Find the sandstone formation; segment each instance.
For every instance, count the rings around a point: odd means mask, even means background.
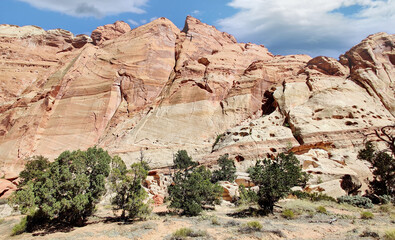
[[[109,40],[116,38],[125,33],[130,31],[131,30],[130,26],[126,23],[122,21],[118,21],[113,24],[109,24],[104,26],[101,26],[97,28],[93,31],[91,35],[91,39],[93,40],[93,44],[98,45],[99,45],[104,42],[104,41]]]
[[[315,175],[310,181],[311,188],[337,195],[344,194],[340,180],[346,175],[359,179],[362,184],[360,191],[366,190],[366,180],[371,174],[367,164],[355,158],[367,134],[382,126],[394,124],[395,51],[394,46],[395,36],[382,33],[371,35],[338,59],[324,57],[312,58],[306,55],[273,56],[264,46],[247,43],[238,43],[234,37],[191,17],[187,17],[184,29],[180,30],[169,20],[162,18],[132,30],[124,21],[96,28],[90,37],[83,35],[76,36],[65,30],[44,30],[34,26],[21,27],[0,24],[0,174],[8,178],[16,177],[23,167],[26,158],[33,155],[44,155],[52,160],[63,151],[87,148],[96,145],[122,157],[128,165],[137,159],[142,149],[152,168],[158,169],[158,173],[148,179],[147,185],[152,186],[151,193],[160,202],[163,196],[162,187],[174,154],[180,149],[185,149],[200,163],[213,166],[220,155],[227,153],[236,160],[238,171],[244,171],[258,159],[274,156],[280,152],[290,150],[296,153],[305,170]]]

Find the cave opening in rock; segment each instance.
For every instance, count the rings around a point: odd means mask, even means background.
[[[261,108],[262,110],[262,115],[268,115],[274,112],[276,108],[276,105],[275,100],[273,96],[273,92],[271,92],[267,90],[264,94],[264,98],[262,99],[262,103],[263,103]]]

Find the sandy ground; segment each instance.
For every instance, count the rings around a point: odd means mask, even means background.
[[[197,239],[204,239],[233,240],[240,239],[244,240],[253,239],[361,239],[364,232],[373,232],[382,237],[385,231],[395,228],[394,216],[395,209],[392,205],[389,212],[384,212],[377,207],[369,210],[375,214],[374,219],[364,220],[360,218],[360,213],[363,209],[326,202],[312,203],[306,201],[293,200],[280,203],[283,208],[289,208],[298,213],[294,219],[287,220],[281,216],[281,208],[273,215],[262,217],[254,217],[250,216],[241,218],[230,215],[242,209],[231,206],[224,205],[216,207],[215,211],[205,211],[201,216],[193,217],[180,216],[168,213],[166,206],[155,207],[152,214],[147,221],[138,221],[128,224],[110,221],[106,221],[107,217],[113,214],[109,206],[100,206],[98,212],[90,218],[86,226],[63,230],[57,230],[53,232],[45,232],[25,233],[18,236],[10,236],[13,227],[22,216],[10,216],[0,220],[0,239],[45,239],[68,240],[79,239],[94,240],[117,239],[140,239],[144,240],[171,239],[172,233],[181,228],[186,227],[196,230],[205,231],[208,235]],[[262,230],[249,232],[242,229],[244,225],[251,221],[257,221],[263,225]],[[322,214],[313,211],[319,204],[326,207],[328,214]],[[370,236],[362,239],[375,239]]]

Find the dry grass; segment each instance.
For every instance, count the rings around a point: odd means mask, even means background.
[[[395,240],[395,228],[393,229],[387,230],[384,235],[384,239],[387,240]]]
[[[374,218],[374,214],[373,213],[368,211],[363,211],[365,212],[361,212],[360,217],[361,215],[361,219],[366,219],[364,220],[372,219]]]
[[[237,207],[231,206],[219,206],[213,211],[206,211],[199,217],[188,217],[169,214],[166,209],[159,212],[145,221],[137,221],[125,224],[115,221],[108,221],[107,217],[113,213],[104,206],[100,206],[93,221],[89,221],[89,224],[83,227],[73,229],[68,232],[55,231],[42,236],[40,232],[32,233],[40,235],[40,239],[85,239],[89,240],[108,239],[134,239],[138,238],[143,240],[154,239],[215,239],[219,240],[240,239],[341,239],[345,236],[355,239],[361,239],[360,235],[369,235],[377,232],[383,240],[385,236],[384,234],[387,230],[387,239],[393,240],[394,229],[390,229],[393,223],[390,217],[393,212],[393,206],[375,206],[371,211],[375,216],[374,220],[363,220],[359,215],[363,209],[347,206],[351,211],[345,209],[344,205],[326,201],[312,202],[308,200],[284,200],[277,203],[284,210],[288,209],[297,217],[290,221],[283,218],[279,208],[275,208],[274,214],[256,216],[251,210],[243,217],[231,215],[237,211]],[[20,216],[6,217],[4,223],[0,225],[0,240],[9,239],[14,225],[18,223]],[[22,235],[11,237],[16,240],[34,238],[31,233],[23,233]],[[368,222],[370,227],[369,232],[364,231]],[[317,213],[325,211],[323,209],[327,210],[327,215]],[[334,219],[333,224],[328,224]],[[391,214],[387,213],[388,208]],[[204,231],[195,231],[199,229]]]
[[[296,200],[292,201],[288,201],[284,204],[281,206],[285,209],[288,209],[293,211],[294,213],[303,214],[301,213],[315,212],[317,207],[319,206],[318,203],[313,202],[306,200]]]

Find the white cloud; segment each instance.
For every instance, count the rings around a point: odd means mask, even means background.
[[[319,55],[327,55],[336,57],[371,34],[382,31],[393,33],[395,24],[395,0],[280,0],[232,0],[229,5],[240,10],[235,15],[218,21],[219,26],[223,30],[235,35],[240,41],[249,41],[264,44],[274,53],[283,54],[306,53],[314,56]],[[341,14],[343,8],[357,9],[356,14]]]
[[[155,20],[159,18],[155,16],[155,17],[150,18],[150,22],[154,21]]]
[[[127,20],[131,25],[135,26],[139,26],[140,24],[134,20],[133,19],[129,19]]]
[[[146,24],[147,22],[147,20],[145,19],[143,19],[139,21],[143,24]]]
[[[193,15],[198,15],[202,13],[198,10],[195,10],[190,13]]]
[[[150,0],[18,0],[20,1],[28,3],[34,7],[63,13],[68,15],[80,17],[84,17],[91,16],[100,18],[105,16],[128,12],[131,13],[144,13],[144,10],[141,8]]]

